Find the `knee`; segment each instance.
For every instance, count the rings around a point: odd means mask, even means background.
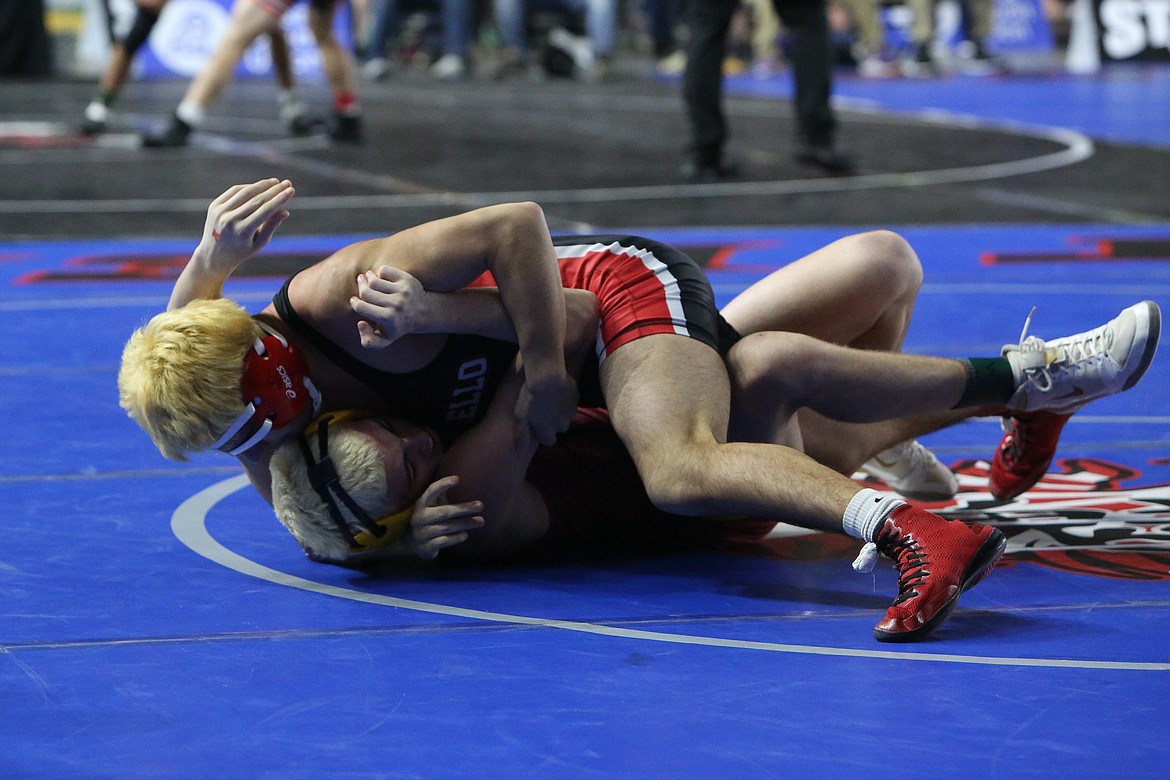
[[[779,331],[760,331],[746,336],[734,345],[725,358],[733,393],[735,399],[763,397],[773,399],[777,405],[787,399],[798,395],[800,379],[811,362],[815,360],[817,342],[811,337],[796,333]]]
[[[710,506],[711,492],[705,488],[711,477],[713,465],[703,447],[672,447],[668,456],[659,458],[650,464],[640,464],[640,474],[648,496],[656,508],[667,513],[684,516],[706,515],[716,512],[717,508]],[[718,446],[712,443],[711,448]]]
[[[916,296],[923,282],[923,269],[917,254],[907,240],[897,233],[887,230],[873,230],[854,236],[859,245],[861,256],[865,258],[864,265],[867,285],[870,290],[890,299],[897,299]]]

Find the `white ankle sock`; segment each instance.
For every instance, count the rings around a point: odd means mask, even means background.
[[[879,552],[873,540],[877,531],[894,510],[907,503],[897,497],[868,488],[864,488],[853,497],[847,506],[843,516],[843,528],[847,534],[866,542],[852,566],[857,572],[868,572],[872,570]]]
[[[868,488],[864,488],[853,497],[847,506],[843,516],[844,531],[849,535],[867,542],[872,542],[876,532],[893,511],[907,502],[895,496]]]
[[[178,118],[188,125],[195,128],[200,127],[204,124],[206,116],[204,109],[200,106],[194,103],[183,101],[178,106],[175,113]]]

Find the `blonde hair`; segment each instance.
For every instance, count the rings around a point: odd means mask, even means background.
[[[261,332],[249,314],[236,303],[223,299],[195,300],[178,309],[161,313],[131,335],[124,349],[118,379],[120,405],[145,430],[163,455],[172,460],[185,461],[188,453],[204,450],[214,443],[242,412],[241,385],[244,357]]]
[[[297,440],[293,439],[280,446],[270,460],[271,484],[274,510],[278,518],[312,558],[327,561],[343,561],[351,551],[347,541],[342,537],[326,505],[311,484],[305,459]],[[386,476],[379,449],[370,437],[356,431],[347,423],[335,423],[328,427],[328,453],[339,477],[340,485],[367,515],[378,518],[399,507],[386,506]],[[365,526],[340,502],[336,503],[352,535],[361,532]],[[304,436],[315,459],[319,462],[321,458],[317,437],[306,432]]]

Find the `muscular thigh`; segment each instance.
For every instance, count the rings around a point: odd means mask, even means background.
[[[662,334],[644,337],[621,347],[610,355],[602,367],[601,380],[613,425],[641,470],[693,448],[726,441],[730,399],[729,383],[722,358],[714,349],[699,341],[678,335]]]

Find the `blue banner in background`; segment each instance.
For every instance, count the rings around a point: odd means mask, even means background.
[[[991,38],[986,43],[991,53],[999,55],[1026,53],[1051,52],[1054,48],[1054,39],[1040,0],[994,0]],[[936,22],[935,45],[944,49],[952,49],[965,39],[960,4],[953,0],[941,0],[935,4]],[[894,49],[908,50],[911,45],[910,32],[914,14],[907,5],[898,4],[881,7],[888,45]]]
[[[148,45],[141,49],[135,61],[135,77],[142,78],[194,77],[210,58],[229,25],[232,0],[169,0],[149,38]],[[310,81],[323,79],[320,54],[308,25],[309,6],[307,2],[298,2],[281,18],[281,24],[290,46],[293,68],[297,79]],[[272,74],[268,36],[261,36],[248,50],[234,72],[236,78],[268,77]],[[343,47],[351,47],[349,3],[340,3],[335,15],[334,31]]]

